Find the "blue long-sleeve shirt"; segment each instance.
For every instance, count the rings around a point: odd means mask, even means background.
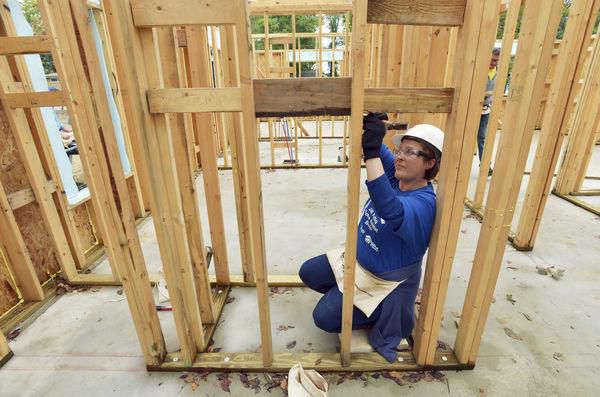
[[[404,281],[381,302],[381,312],[369,333],[369,341],[372,347],[390,362],[394,362],[397,357],[396,347],[401,339],[409,336],[414,326],[414,304],[421,276],[421,263],[428,246],[435,217],[435,194],[430,183],[425,187],[410,191],[402,191],[399,187],[399,182],[395,177],[394,157],[384,144],[380,155],[386,173],[375,180],[366,182],[370,197],[365,206],[359,223],[357,247],[357,261],[365,268],[377,276],[387,280]]]
[[[358,228],[357,243],[357,261],[365,268],[375,274],[391,271],[414,263],[421,260],[427,249],[435,217],[435,194],[430,183],[425,187],[409,191],[402,191],[399,187],[399,182],[395,177],[394,157],[386,146],[382,144],[381,159],[386,173],[375,180],[365,182],[370,196],[363,209]]]

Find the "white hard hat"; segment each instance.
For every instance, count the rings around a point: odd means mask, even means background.
[[[443,149],[444,133],[442,130],[435,126],[428,124],[418,124],[408,129],[406,133],[393,136],[392,141],[395,146],[399,146],[402,141],[405,137],[413,137],[428,143],[436,149],[438,150],[441,155]]]

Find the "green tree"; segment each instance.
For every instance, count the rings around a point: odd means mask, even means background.
[[[324,18],[325,25],[329,32],[336,33],[342,31],[345,21],[345,15],[337,15],[334,14],[330,15],[326,15]],[[329,77],[334,77],[339,76],[339,65],[336,65],[333,58],[332,61],[328,62],[328,71],[323,74]],[[340,37],[336,37],[334,41],[333,38],[330,43],[325,46],[325,48],[332,49],[342,46],[344,43],[344,39]]]
[[[292,33],[292,16],[268,16],[269,34],[278,33]],[[296,33],[315,33],[318,29],[318,17],[315,15],[296,15]],[[264,22],[265,24],[264,16],[253,16],[251,19],[251,32],[254,34],[263,34],[265,30]],[[316,40],[313,38],[299,38],[299,48],[304,49],[316,49]],[[316,66],[314,62],[303,62],[298,73],[314,70]],[[263,39],[255,41],[255,48],[258,50],[265,50]],[[283,49],[283,45],[274,45],[273,50]]]
[[[269,16],[269,33],[292,33],[292,21],[291,16]],[[318,29],[318,17],[315,15],[296,15],[296,33],[315,33]],[[251,19],[251,32],[254,34],[262,34],[265,30],[263,16],[253,16]],[[316,41],[311,38],[306,39],[300,39],[301,43],[301,48],[316,48]],[[264,42],[259,46],[258,42],[256,47],[259,51],[264,49]]]
[[[21,6],[25,17],[28,22],[31,26],[35,35],[44,35],[45,31],[40,11],[37,4],[37,0],[21,0]],[[56,71],[52,58],[51,54],[39,54],[43,65],[44,70],[46,74],[55,73]]]

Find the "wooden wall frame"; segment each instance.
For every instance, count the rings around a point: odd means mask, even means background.
[[[170,287],[181,293],[171,301],[179,317],[176,322],[181,350],[168,353],[159,365],[146,362],[150,370],[197,370],[201,368],[216,368],[281,371],[300,361],[307,367],[325,370],[454,368],[459,369],[472,368],[473,362],[459,362],[452,351],[435,352],[434,344],[424,343],[423,330],[436,330],[440,325],[440,315],[429,316],[427,310],[420,315],[420,346],[425,356],[401,355],[402,360],[390,365],[376,354],[355,354],[350,351],[351,295],[355,262],[348,260],[345,264],[345,286],[341,353],[280,354],[272,350],[267,289],[269,285],[300,286],[297,276],[267,276],[266,271],[256,123],[258,105],[253,96],[261,85],[297,84],[286,79],[261,82],[252,78],[251,38],[248,32],[248,13],[244,0],[228,0],[229,11],[215,19],[190,15],[189,0],[178,0],[177,7],[159,2],[156,8],[144,7],[144,0],[131,0],[132,8],[115,0],[106,0],[109,30],[117,53],[127,51],[138,59],[135,65],[117,65],[139,93],[138,108],[147,125],[143,135],[145,155],[148,160],[155,151],[165,151],[161,157],[158,152],[152,157],[163,159],[154,163],[150,180],[154,190],[160,185],[163,200],[152,194],[154,215],[163,220],[156,231]],[[240,189],[236,194],[244,229],[248,231],[245,246],[247,259],[253,266],[253,279],[231,274],[224,287],[239,286],[255,287],[258,295],[261,344],[261,353],[204,353],[207,338],[215,328],[201,314],[202,298],[198,299],[207,281],[194,282],[190,246],[186,244],[190,231],[180,227],[176,231],[174,220],[185,218],[186,210],[196,214],[191,201],[185,202],[185,187],[160,179],[167,175],[175,182],[188,172],[189,163],[178,165],[172,160],[174,151],[183,149],[171,146],[185,130],[185,115],[176,110],[191,93],[204,97],[202,102],[189,102],[185,110],[197,114],[238,111],[239,126],[232,130],[230,139],[237,154],[236,164]],[[423,1],[426,11],[413,18],[417,23],[458,25],[456,55],[458,60],[452,83],[462,84],[459,97],[451,88],[443,92],[453,100],[447,108],[449,128],[464,132],[464,125],[475,124],[478,113],[473,112],[483,94],[484,68],[479,66],[486,64],[493,39],[500,0],[453,2],[461,7],[464,17],[458,24],[455,12],[447,16],[430,2]],[[354,23],[352,57],[352,91],[349,109],[351,132],[349,136],[348,185],[347,258],[354,257],[358,204],[360,153],[360,133],[364,106],[371,101],[374,107],[389,111],[408,110],[388,106],[381,98],[402,94],[390,87],[365,88],[365,59],[369,53],[366,45],[368,1],[354,1]],[[425,297],[425,306],[437,313],[441,310],[451,262],[449,251],[457,239],[464,186],[454,193],[459,175],[449,173],[454,167],[446,166],[440,184],[440,199],[445,208],[457,210],[444,215],[454,220],[450,229],[439,235],[441,222],[437,222],[438,243],[449,254],[431,262],[424,288],[442,288],[434,302]],[[185,70],[201,70],[201,64],[193,68],[189,51],[198,51],[198,47],[189,48],[194,39],[206,55],[202,27],[217,25],[228,46],[212,53],[233,56],[239,71],[230,70],[230,84],[210,88],[205,79],[185,79]],[[470,165],[466,160],[475,140],[456,133],[449,133],[445,150],[449,163],[458,162],[463,173]],[[187,59],[177,51],[181,42],[175,26],[184,26],[188,60],[185,68],[174,66]],[[234,108],[224,104],[220,98],[232,94],[237,98]],[[385,21],[390,23],[405,22],[406,15],[395,14]],[[327,113],[325,104],[306,111],[310,114]],[[218,321],[221,305],[213,299],[214,321]],[[167,248],[181,259],[173,263],[164,252]],[[174,95],[159,107],[155,106],[163,95]],[[234,40],[227,40],[230,25],[235,25]],[[275,104],[265,104],[265,114],[273,114]],[[428,89],[415,88],[413,97],[424,94]],[[200,163],[208,162],[207,153],[200,153]],[[425,112],[440,112],[440,107],[428,107]],[[208,124],[208,118],[196,118],[196,123]],[[239,191],[246,191],[247,201],[240,200]],[[312,81],[300,82],[302,89],[308,88]],[[189,139],[177,141],[182,145],[192,145]],[[283,115],[291,111],[286,108],[276,111]],[[445,274],[440,282],[431,276]],[[346,84],[342,80],[331,84]]]
[[[73,284],[117,285],[121,283],[117,269],[113,266],[111,275],[86,274],[80,271],[94,264],[104,253],[104,239],[101,232],[102,228],[91,198],[74,204],[68,202],[38,107],[45,106],[66,105],[63,91],[28,93],[32,85],[28,70],[20,54],[50,53],[56,56],[56,44],[59,40],[62,46],[78,54],[80,50],[75,37],[75,29],[80,38],[82,34],[71,9],[63,15],[46,15],[45,26],[52,21],[55,26],[63,25],[67,28],[57,30],[55,37],[46,36],[18,37],[7,7],[0,11],[4,37],[0,38],[3,44],[1,53],[12,63],[2,63],[2,82],[5,96],[4,109],[12,124],[20,132],[14,136],[20,140],[28,172],[31,176],[32,188],[6,195],[8,202],[5,214],[10,217],[10,213],[35,201],[41,207],[44,219],[54,240],[61,266],[60,275]],[[126,182],[136,221],[142,220],[147,214],[149,206],[143,192],[146,174],[137,172],[140,156],[134,155],[133,144],[137,135],[135,125],[129,128],[130,122],[124,116],[122,126],[125,130],[126,148],[132,163],[132,172],[125,176]],[[94,7],[93,12],[96,19],[109,72],[113,77],[113,94],[122,116],[131,114],[125,111],[123,95],[118,86],[118,76],[111,51],[112,46],[104,28],[105,17],[101,7]],[[42,289],[38,280],[30,279],[28,283],[18,282],[23,299],[18,305],[26,306],[28,301],[41,301],[44,297],[40,293]],[[95,245],[87,249],[80,238],[77,214],[85,214],[89,221],[89,229],[95,232]],[[14,261],[17,257],[13,256],[13,261],[9,262],[18,281],[28,267],[19,265]],[[99,58],[90,44],[82,58],[97,63]],[[64,90],[68,90],[69,83],[64,75],[60,79]],[[104,88],[97,85],[98,95],[104,93]],[[20,258],[29,261],[25,249]],[[85,164],[87,155],[83,150],[81,154]],[[81,111],[80,108],[70,108],[69,111]],[[74,131],[78,139],[81,131]],[[38,294],[32,294],[32,288],[37,290]],[[25,130],[31,136],[26,139]],[[44,175],[52,179],[46,182]]]
[[[550,193],[555,170],[561,152],[566,131],[575,131],[568,136],[576,135],[581,128],[580,124],[570,125],[576,122],[583,102],[575,100],[590,82],[585,77],[589,72],[591,65],[590,61],[589,39],[595,43],[592,33],[597,14],[600,7],[600,0],[585,0],[573,3],[570,9],[564,36],[558,50],[554,50],[555,59],[550,82],[545,96],[540,96],[539,100],[545,102],[539,141],[535,154],[523,205],[516,229],[509,231],[509,240],[517,250],[528,251],[533,249],[541,221],[547,198]],[[483,200],[487,184],[493,147],[496,134],[490,130],[486,141],[474,198],[466,200],[466,205],[481,219],[484,215],[484,205]],[[501,52],[499,78],[494,95],[494,103],[500,103],[504,87],[507,63],[506,52]],[[510,1],[506,26],[509,36],[504,36],[511,38],[520,0]],[[593,212],[593,208],[578,198],[574,195],[559,195]],[[493,106],[489,126],[495,126],[498,121],[499,106]],[[504,40],[503,47],[509,46],[510,40]],[[578,103],[574,109],[572,103]],[[503,119],[507,117],[505,109]],[[586,143],[588,149],[592,143]],[[582,76],[583,84],[578,77]]]
[[[460,228],[475,139],[472,133],[479,119],[490,50],[493,44],[501,0],[452,0],[442,4],[432,0],[354,0],[351,60],[346,71],[353,77],[323,84],[350,85],[349,100],[335,106],[349,114],[347,177],[348,201],[341,352],[337,353],[285,353],[273,351],[268,286],[302,287],[298,276],[270,276],[267,272],[256,109],[265,114],[285,115],[297,111],[303,100],[300,95],[288,108],[255,100],[255,92],[297,83],[303,91],[315,81],[292,82],[288,79],[255,80],[247,0],[204,0],[203,12],[195,11],[196,0],[152,0],[153,7],[148,7],[149,0],[104,0],[106,27],[114,56],[114,69],[127,93],[123,103],[141,155],[137,170],[146,174],[146,196],[153,214],[162,263],[169,288],[179,349],[168,352],[156,310],[135,221],[135,203],[118,157],[106,96],[102,94],[102,81],[85,3],[79,0],[39,0],[48,35],[46,40],[29,40],[25,51],[51,50],[63,88],[60,96],[15,95],[0,88],[0,99],[4,107],[33,106],[60,100],[69,110],[82,147],[86,172],[90,177],[91,203],[114,273],[123,286],[148,370],[173,371],[213,369],[271,371],[284,371],[299,362],[307,368],[330,371],[473,369],[496,283],[521,179],[513,175],[522,175],[563,1],[527,0],[522,30],[524,50],[517,57],[512,91],[507,105],[504,129],[521,132],[515,140],[504,134],[486,211],[454,349],[437,349],[437,340]],[[437,202],[438,210],[430,246],[412,352],[401,352],[396,363],[389,363],[377,353],[353,353],[350,348],[360,181],[362,120],[365,107],[372,111],[446,113],[446,135]],[[205,188],[219,192],[216,158],[218,136],[198,132],[216,119],[210,113],[230,122],[233,128],[223,130],[231,148],[244,275],[229,275],[220,195],[206,196],[214,213],[209,220],[213,244],[220,253],[215,256],[216,277],[209,276],[195,187],[195,171],[200,163],[206,175]],[[420,36],[434,48],[426,29],[399,31],[399,24],[453,27],[447,31],[454,61],[452,66],[444,65],[443,89],[409,87],[402,91],[393,86],[402,79],[418,80],[416,76],[404,75],[389,61],[391,52],[400,51],[387,40],[393,35]],[[231,287],[256,288],[261,345],[260,353],[206,353]],[[210,80],[208,33],[216,37],[218,25],[223,47],[211,49],[214,62],[221,62],[222,75],[217,82]],[[302,111],[309,115],[329,115],[327,100]],[[36,182],[35,200],[50,196],[45,179]],[[366,62],[378,53],[372,75],[376,86],[368,86]],[[10,217],[4,217],[0,226],[11,229]],[[7,195],[0,195],[3,208],[10,204]],[[599,56],[594,55],[592,70],[596,71]],[[404,103],[407,91],[415,101]],[[369,30],[371,22],[385,24]],[[392,73],[380,79],[382,69]],[[189,101],[189,94],[202,100]]]

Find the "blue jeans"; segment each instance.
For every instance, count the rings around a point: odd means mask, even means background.
[[[342,314],[342,305],[343,295],[338,289],[334,274],[328,261],[327,256],[323,254],[310,259],[303,263],[299,271],[299,275],[306,286],[319,293],[324,294],[319,301],[313,311],[313,319],[317,327],[327,332],[336,333],[341,332]],[[373,325],[377,320],[381,313],[381,305],[379,305],[369,318],[362,311],[355,307],[353,308],[352,329],[364,328]]]
[[[487,129],[489,120],[489,113],[487,114],[482,114],[481,117],[479,126],[478,131],[477,139],[478,149],[478,154],[480,162],[481,162],[482,157],[487,133]]]

